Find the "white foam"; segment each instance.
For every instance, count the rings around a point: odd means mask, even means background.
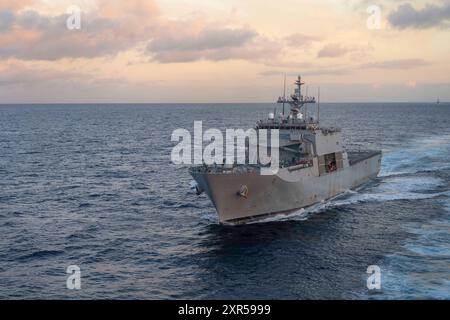
[[[428,192],[443,184],[443,180],[433,177],[391,177],[384,179],[377,185],[363,188],[358,191],[348,191],[342,195],[313,207],[309,212],[316,212],[326,210],[326,209],[336,207],[364,202],[380,202],[398,200],[405,200],[424,199],[436,197],[442,195],[448,195],[450,192]]]
[[[383,154],[380,175],[381,177],[395,175],[422,172],[433,171],[441,169],[446,169],[450,168],[448,158],[450,155],[450,135],[445,135],[411,141],[408,147],[396,150],[387,151]]]
[[[310,214],[324,211],[328,208],[340,205],[336,200],[348,194],[357,194],[356,191],[349,190],[333,198],[326,201],[322,201],[316,204],[306,208],[303,208],[288,214],[275,215],[255,221],[249,223],[249,224],[256,223],[262,223],[278,221],[284,221],[288,220],[303,221],[307,220]]]
[[[444,192],[431,192],[436,188],[442,185],[443,181],[440,179],[432,177],[410,177],[389,177],[382,180],[378,185],[365,189],[361,192],[350,197],[344,200],[346,204],[350,204],[359,202],[378,201],[409,200],[433,198],[446,193]]]
[[[290,220],[301,221],[307,220],[309,211],[306,209],[301,209],[294,212],[287,214],[281,214],[277,215],[269,216],[266,218],[264,218],[246,223],[248,224],[265,223],[269,222],[282,221]]]

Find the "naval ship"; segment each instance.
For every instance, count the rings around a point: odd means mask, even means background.
[[[283,104],[283,112],[279,114],[269,113],[268,117],[257,122],[255,130],[268,129],[279,129],[279,171],[273,175],[261,175],[262,164],[228,164],[201,165],[190,167],[189,171],[194,179],[192,187],[198,195],[205,192],[215,207],[221,224],[238,224],[252,222],[273,215],[285,215],[337,196],[342,193],[358,187],[376,177],[380,170],[382,154],[380,150],[367,150],[347,151],[344,146],[340,129],[335,127],[324,127],[319,125],[320,91],[316,108],[316,116],[307,115],[307,105],[316,103],[316,98],[302,95],[303,80],[298,76],[294,93],[287,98],[285,94],[276,101]],[[284,112],[285,104],[290,107],[289,112]]]

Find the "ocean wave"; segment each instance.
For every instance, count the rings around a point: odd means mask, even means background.
[[[426,172],[449,169],[450,165],[447,159],[450,155],[450,135],[443,135],[434,137],[421,139],[410,142],[409,147],[388,151],[383,154],[380,175],[381,177],[404,174],[411,174],[421,172]]]
[[[37,259],[41,259],[51,257],[57,256],[62,254],[65,252],[58,250],[37,250],[29,254],[24,255],[18,258],[18,260],[25,261]]]
[[[315,205],[304,210],[309,213],[314,213],[337,207],[367,202],[382,202],[400,200],[416,200],[434,198],[440,196],[450,196],[450,192],[446,191],[433,191],[445,184],[441,179],[432,177],[416,177],[406,176],[404,177],[390,177],[382,180],[374,186],[363,186],[356,191],[350,190],[331,199]]]
[[[425,245],[423,244],[409,244],[405,245],[405,249],[416,254],[427,257],[429,256],[438,257],[443,257],[450,258],[450,248],[448,247],[448,243],[442,243],[438,244],[434,240],[432,244]]]

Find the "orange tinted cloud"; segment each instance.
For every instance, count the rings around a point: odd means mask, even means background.
[[[155,1],[151,0],[129,0],[125,1],[121,0],[100,0],[97,1],[99,9],[99,15],[105,18],[112,19],[121,19],[126,16],[130,16],[135,19],[144,18],[156,17],[160,14],[160,10],[158,6]],[[140,21],[144,23],[146,21]]]
[[[16,11],[23,8],[36,2],[37,1],[29,0],[2,0],[0,3],[0,10],[4,10],[6,9],[14,11]]]
[[[41,33],[37,31],[30,30],[26,30],[18,29],[20,30],[15,30],[9,33],[4,34],[0,33],[0,47],[13,49],[13,47],[21,43],[23,47],[31,46],[39,41],[41,37]]]
[[[30,60],[56,60],[68,57],[72,58],[85,57],[89,58],[115,54],[132,49],[142,44],[146,49],[143,53],[158,62],[166,63],[205,60],[215,61],[233,59],[253,60],[271,57],[278,52],[279,45],[275,44],[247,26],[231,26],[208,22],[204,19],[168,19],[161,16],[159,9],[154,1],[144,0],[121,1],[117,0],[97,0],[97,10],[82,14],[81,30],[68,30],[65,23],[70,14],[48,15],[33,10],[29,10],[13,13],[7,12],[13,26],[6,25],[4,28],[8,30],[1,35],[0,40],[3,45],[0,49],[0,57],[13,57]]]

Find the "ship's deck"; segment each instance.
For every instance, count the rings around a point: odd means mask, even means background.
[[[302,122],[289,122],[267,121],[263,121],[261,120],[257,122],[256,129],[277,129],[281,130],[285,129],[286,130],[314,130],[319,129],[323,131],[324,133],[341,132],[341,129],[336,127],[322,127],[317,124],[313,122],[309,123],[301,121]]]
[[[189,169],[191,173],[197,173],[220,174],[238,174],[254,172],[258,172],[261,167],[270,167],[268,165],[242,164],[240,165],[201,165],[192,167]],[[370,158],[376,155],[381,154],[381,150],[365,150],[363,151],[347,151],[348,158],[350,166],[352,165]],[[303,163],[286,165],[282,165],[281,168],[287,167],[291,169],[288,171],[292,171],[304,168],[311,167],[313,164],[311,159],[305,158]]]
[[[380,150],[367,150],[365,151],[347,151],[348,158],[350,166],[351,165],[352,165],[370,158],[378,154],[382,154]]]

